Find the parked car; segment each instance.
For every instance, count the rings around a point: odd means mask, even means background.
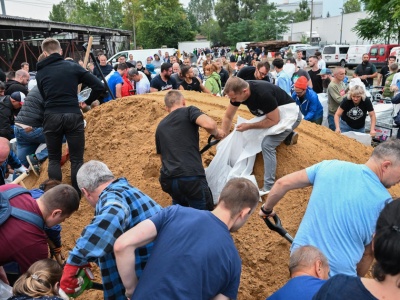
[[[374,64],[377,67],[382,67],[386,64],[391,51],[394,47],[400,46],[399,44],[376,44],[372,45],[369,52],[370,62]]]
[[[371,45],[351,45],[347,53],[346,58],[346,66],[350,69],[352,69],[362,63],[362,58],[363,54],[368,53],[371,47]]]
[[[302,48],[308,48],[313,47],[309,44],[292,44],[287,48],[290,48],[293,54],[299,49]]]
[[[322,57],[325,61],[327,67],[333,65],[335,65],[345,67],[346,63],[346,57],[348,50],[350,46],[348,45],[326,45],[323,50],[322,53]]]
[[[297,49],[302,51],[302,59],[307,61],[308,63],[308,58],[311,56],[315,55],[315,52],[320,50],[318,46],[311,46],[313,47],[303,48],[302,48]]]
[[[286,52],[288,49],[288,47],[282,47],[279,51],[283,59],[285,56]]]

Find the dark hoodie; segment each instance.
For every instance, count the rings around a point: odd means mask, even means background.
[[[17,91],[24,93],[26,96],[28,93],[28,88],[24,85],[23,85],[19,82],[15,80],[9,80],[4,84],[6,85],[5,94],[6,95],[10,95],[14,92],[19,92]]]
[[[11,96],[8,95],[0,97],[0,136],[6,138],[10,140],[11,139],[13,135],[13,131],[10,125],[14,125],[14,115],[16,115],[17,114],[19,110],[14,109],[14,108],[11,102],[10,97]]]
[[[44,106],[45,114],[51,114],[74,113],[81,114],[77,94],[77,88],[80,83],[84,84],[92,89],[90,97],[84,102],[89,105],[100,95],[104,87],[100,80],[79,65],[72,61],[64,60],[62,56],[58,53],[54,53],[45,59],[37,63],[37,76],[36,74],[37,85],[44,100]]]

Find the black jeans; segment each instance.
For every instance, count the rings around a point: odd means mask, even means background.
[[[63,114],[49,114],[45,115],[43,129],[45,136],[48,152],[49,163],[48,172],[48,178],[62,181],[62,175],[60,162],[62,155],[62,141],[65,134],[65,136],[68,144],[71,167],[71,179],[72,185],[77,191],[80,197],[81,193],[76,182],[76,175],[83,162],[85,142],[83,116],[82,114],[68,113]]]
[[[191,177],[167,178],[160,178],[159,180],[163,191],[171,195],[173,203],[173,205],[178,204],[182,206],[187,206],[198,209],[203,210],[213,210],[214,206],[212,194],[207,182],[206,178],[203,176],[193,176]]]

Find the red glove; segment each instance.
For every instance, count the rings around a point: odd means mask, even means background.
[[[89,264],[82,266],[76,266],[68,264],[67,263],[64,267],[63,274],[60,283],[60,288],[67,294],[73,294],[77,292],[81,289],[81,285],[83,281],[83,279],[81,278],[77,278],[77,275],[81,268],[90,268]]]

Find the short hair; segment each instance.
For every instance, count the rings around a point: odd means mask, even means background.
[[[21,70],[17,70],[15,73],[15,78],[19,78],[28,77],[30,76],[28,72],[24,70],[20,69]]]
[[[390,59],[395,59],[396,61],[396,56],[392,56],[392,55],[388,57],[388,61]]]
[[[39,189],[40,189],[45,192],[54,187],[62,183],[60,181],[53,179],[47,179],[40,184]]]
[[[166,107],[169,108],[173,107],[174,105],[179,104],[183,101],[184,98],[181,92],[176,90],[170,90],[172,91],[168,91],[164,98],[164,102]]]
[[[278,56],[282,56],[280,52],[275,52],[274,57],[277,58]]]
[[[351,99],[351,97],[354,96],[361,96],[362,100],[364,101],[366,99],[366,95],[365,90],[363,87],[359,85],[356,85],[351,87],[348,93],[348,97],[350,101]]]
[[[390,65],[389,68],[391,71],[397,71],[398,69],[398,63],[394,63]]]
[[[256,65],[257,70],[259,70],[263,67],[265,67],[268,72],[270,69],[270,65],[268,61],[266,59],[265,61],[261,61],[257,63],[257,67]]]
[[[172,65],[169,63],[163,63],[161,66],[161,72],[166,71],[168,71],[171,67],[172,69]]]
[[[117,67],[117,70],[124,70],[128,69],[128,67],[126,63],[119,63]]]
[[[289,264],[289,271],[291,276],[295,272],[306,269],[310,268],[316,261],[320,260],[324,266],[328,266],[328,261],[326,257],[319,249],[315,247],[310,245],[306,245],[298,248],[294,250],[290,257]]]
[[[186,75],[192,67],[190,66],[184,65],[183,67],[182,65],[181,71],[182,77],[185,77]]]
[[[228,209],[233,217],[236,215],[244,208],[249,208],[253,209],[258,203],[260,198],[258,189],[253,182],[245,178],[233,178],[228,181],[222,190],[219,199],[219,203],[223,203],[224,207]]]
[[[315,55],[311,55],[307,58],[309,59],[312,58],[313,59],[317,59],[317,56]]]
[[[322,55],[320,51],[316,51],[315,54],[316,58],[317,57]]]
[[[47,212],[51,212],[57,209],[61,209],[64,215],[69,215],[78,210],[80,201],[80,198],[77,191],[71,186],[67,184],[60,184],[50,189],[44,193],[41,197],[43,203]]]
[[[398,164],[400,163],[400,139],[394,139],[396,138],[392,139],[389,139],[375,147],[370,157],[378,161],[387,160],[389,159],[394,161],[392,162]]]
[[[58,53],[61,49],[61,48],[60,44],[58,40],[53,38],[47,38],[42,42],[41,47],[43,52],[46,52],[50,54],[54,53]]]
[[[400,203],[399,198],[386,204],[379,216],[376,224],[375,235],[373,239],[374,247],[374,252],[375,262],[372,273],[374,278],[375,278],[379,281],[383,281],[386,275],[390,275],[394,276],[400,273],[400,257],[398,254],[400,251]]]
[[[21,68],[22,68],[26,65],[30,66],[29,65],[29,63],[27,62],[22,62],[21,64]]]
[[[335,75],[340,71],[346,71],[344,67],[338,66],[340,67],[335,67],[334,71],[333,69],[333,74]]]
[[[135,68],[130,68],[128,71],[128,76],[132,76],[139,75],[139,73],[137,69]]]
[[[0,81],[0,90],[5,90],[6,88],[6,86],[4,82]]]
[[[275,58],[272,63],[273,66],[279,69],[282,69],[284,64],[284,63],[283,59],[279,58]]]
[[[295,65],[297,64],[295,59],[292,57],[286,59],[286,63],[288,63],[288,62],[292,64],[296,64]]]
[[[240,61],[237,61],[236,65],[239,66],[243,65],[246,63],[242,60],[238,60]]]
[[[14,71],[10,71],[6,73],[6,80],[11,80],[15,79],[15,73]]]
[[[224,92],[225,95],[230,92],[232,92],[236,94],[240,92],[244,89],[249,87],[249,84],[244,80],[238,77],[232,77],[228,79],[225,85]]]
[[[20,276],[14,284],[13,289],[13,295],[24,295],[35,298],[43,296],[57,296],[55,286],[61,279],[63,270],[59,263],[52,259],[47,258],[34,262],[24,274]]]
[[[140,60],[135,63],[137,64],[139,63],[143,65],[142,60],[141,62]]]
[[[106,164],[100,161],[94,160],[90,160],[82,165],[80,169],[78,170],[77,175],[77,184],[80,189],[85,188],[88,192],[92,192],[97,189],[100,185],[109,181],[115,179],[113,173],[111,172]]]

